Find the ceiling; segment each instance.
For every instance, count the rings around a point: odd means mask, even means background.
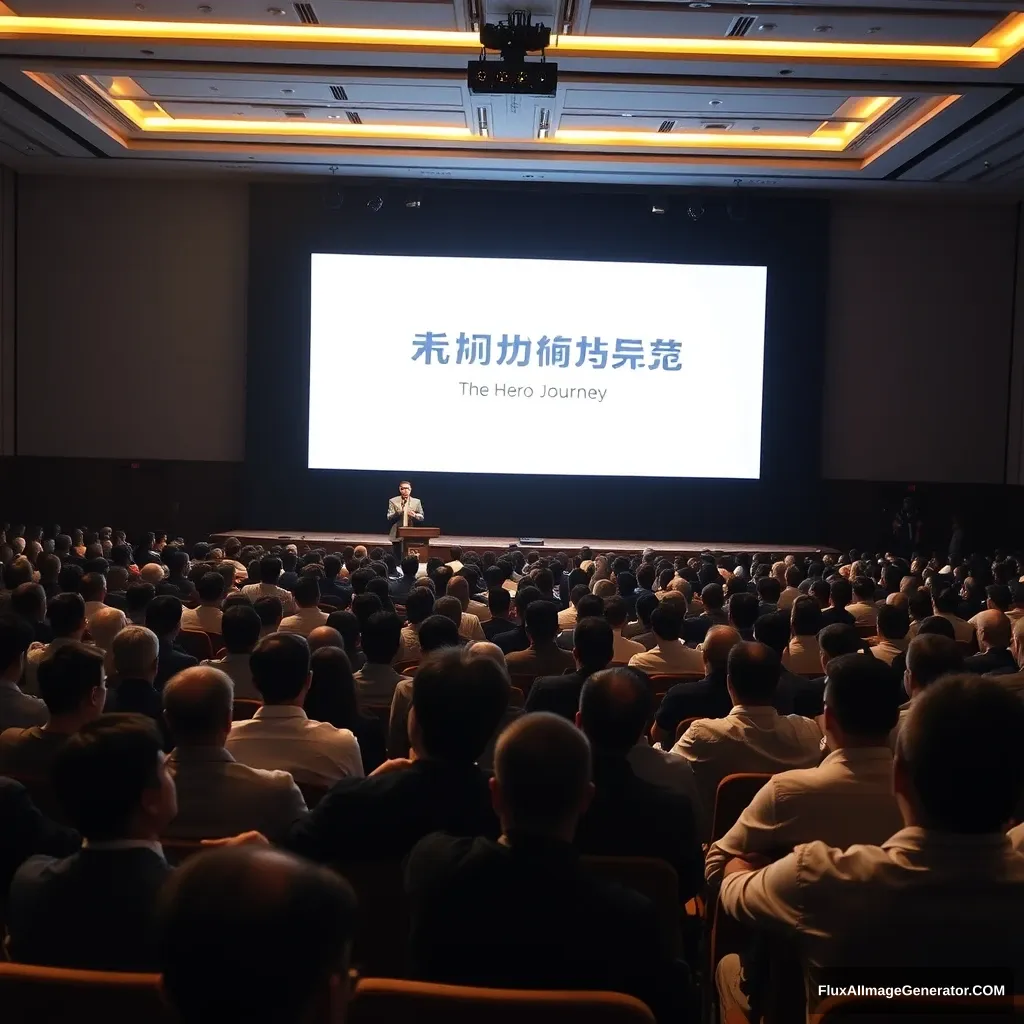
[[[960,186],[1000,194],[1024,192],[1024,0],[871,0],[728,3],[663,0],[535,0],[532,18],[553,28],[547,57],[559,64],[559,87],[553,97],[472,95],[466,84],[466,62],[480,56],[479,25],[500,20],[518,5],[498,0],[211,0],[14,0],[0,7],[0,161],[28,172],[111,170],[452,179],[540,180],[647,185],[735,185],[851,188]]]

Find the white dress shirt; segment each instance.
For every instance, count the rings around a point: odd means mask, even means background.
[[[846,611],[855,617],[855,626],[859,629],[869,629],[873,631],[877,628],[877,607],[873,603],[863,602],[856,602],[846,606]]]
[[[402,627],[400,647],[392,664],[397,664],[405,662],[419,662],[422,658],[422,651],[418,637],[418,625],[409,624]]]
[[[735,705],[727,717],[720,719],[700,719],[692,723],[671,751],[690,761],[702,800],[713,812],[718,785],[726,776],[737,773],[774,773],[794,768],[811,768],[821,761],[820,746],[822,735],[815,721],[795,715],[780,716],[773,707]]]
[[[272,584],[258,583],[242,587],[240,592],[247,597],[254,603],[259,599],[265,597],[276,597],[281,600],[283,608],[283,615],[288,616],[294,614],[296,607],[293,596],[290,592]]]
[[[898,655],[906,653],[908,643],[907,639],[894,641],[887,638],[882,638],[878,643],[870,648],[870,653],[875,657],[890,665]]]
[[[771,927],[797,935],[810,993],[814,993],[823,970],[846,965],[892,967],[1007,967],[1020,976],[1024,969],[1024,931],[1020,926],[1020,908],[1024,899],[1024,855],[1014,850],[1010,837],[1002,834],[959,835],[906,826],[880,846],[856,845],[844,851],[817,841],[797,847],[792,853],[758,871],[734,873],[722,879],[720,894],[721,909],[747,926]]]
[[[952,613],[936,613],[947,620],[954,626],[954,639],[959,643],[972,643],[974,636],[974,627],[967,621]]]
[[[651,650],[633,655],[628,662],[628,666],[641,670],[648,674],[687,674],[692,673],[704,676],[704,666],[702,654],[694,649],[686,647],[680,640],[667,640],[659,638],[658,642]]]
[[[264,705],[255,714],[252,720],[234,722],[225,745],[236,760],[250,767],[290,772],[296,782],[321,786],[330,785],[345,777],[362,777],[364,773],[358,742],[351,731],[308,719],[302,708],[291,705]]]
[[[294,633],[307,637],[314,629],[327,624],[328,615],[316,607],[298,608],[295,614],[284,617],[279,626],[279,631]]]
[[[10,728],[26,728],[45,725],[49,719],[49,713],[46,704],[38,698],[24,693],[13,680],[0,680],[0,731]]]
[[[798,636],[792,638],[782,656],[782,666],[797,675],[821,674],[821,651],[816,636],[810,635]]]
[[[763,786],[727,833],[709,847],[704,872],[709,883],[718,883],[728,859],[752,854],[773,860],[792,851],[797,845],[817,840],[842,849],[857,843],[881,844],[902,828],[903,823],[892,785],[892,753],[887,746],[833,750],[817,767],[791,770],[776,774]]]
[[[613,630],[613,662],[629,663],[634,656],[647,653],[644,645],[623,636],[621,629]]]
[[[209,605],[200,605],[196,608],[187,608],[183,609],[181,620],[181,629],[196,630],[218,635],[222,633],[222,619],[223,613],[220,608]]]

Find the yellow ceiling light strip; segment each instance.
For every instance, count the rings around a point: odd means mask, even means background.
[[[899,101],[899,97],[864,97],[857,101],[849,112],[835,114],[832,119],[823,123],[811,135],[819,137],[838,137],[848,144],[879,119]]]
[[[661,132],[576,129],[559,129],[553,136],[553,142],[588,145],[622,145],[667,148],[719,149],[732,150],[782,150],[839,152],[846,146],[844,138],[832,136],[799,136],[758,133]]]
[[[1024,13],[1010,15],[975,45],[872,43],[733,38],[674,38],[565,35],[557,37],[547,51],[553,56],[575,57],[649,57],[901,63],[997,67],[1024,48]],[[131,40],[144,43],[175,42],[202,44],[251,44],[283,47],[406,50],[477,51],[480,46],[478,35],[468,32],[341,27],[318,25],[241,24],[211,22],[0,16],[0,38],[91,40]]]
[[[381,138],[466,141],[475,138],[474,134],[466,127],[387,124],[353,124],[346,121],[328,122],[304,119],[263,121],[239,119],[181,118],[146,115],[139,125],[144,132],[178,133],[196,135],[212,134],[364,138]]]

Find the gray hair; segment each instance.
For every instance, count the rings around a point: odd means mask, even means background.
[[[148,673],[159,655],[159,642],[155,633],[146,627],[137,625],[129,625],[115,636],[111,646],[114,669],[121,678],[137,678]]]

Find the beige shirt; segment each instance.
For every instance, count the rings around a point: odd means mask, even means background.
[[[818,841],[799,846],[790,854],[758,871],[731,874],[721,881],[720,907],[745,925],[785,931],[798,939],[810,993],[815,993],[822,971],[844,965],[957,968],[1005,966],[1020,976],[1024,968],[1024,931],[1020,926],[1020,907],[1024,898],[1024,856],[1013,848],[1011,838],[1002,834],[956,835],[906,826],[880,846],[856,845],[842,851]]]
[[[792,673],[802,675],[821,674],[821,652],[816,636],[794,636],[790,641],[787,649],[783,654],[782,665]]]
[[[370,704],[391,705],[395,689],[399,682],[410,677],[402,676],[389,665],[367,663],[354,674],[357,693],[361,701]]]
[[[574,605],[571,605],[567,608],[563,609],[558,612],[558,624],[559,630],[566,630],[574,627],[578,618],[578,611]]]
[[[461,618],[461,623],[459,627],[459,635],[471,641],[484,641],[486,638],[479,618],[475,615],[467,612],[463,612]]]
[[[764,785],[728,832],[708,849],[704,874],[709,883],[718,884],[728,859],[752,854],[772,860],[791,852],[796,846],[816,839],[841,849],[859,842],[880,844],[900,830],[903,824],[892,786],[892,754],[888,747],[840,749],[830,753],[818,767],[790,770],[775,775]]]
[[[870,651],[873,656],[883,661],[887,664],[891,665],[896,657],[901,654],[905,654],[909,642],[907,639],[896,641],[887,638],[883,638],[875,645],[870,648]]]
[[[302,708],[290,705],[261,706],[252,720],[234,722],[225,745],[236,760],[251,767],[290,772],[296,782],[325,786],[347,777],[362,777],[364,773],[358,741],[351,731],[308,719]]]
[[[222,633],[222,619],[223,613],[221,609],[213,606],[200,605],[196,609],[186,608],[182,611],[181,624],[181,629],[198,630],[217,635]]]
[[[315,606],[305,608],[298,608],[295,614],[284,617],[279,625],[279,631],[298,634],[307,637],[312,630],[326,624],[328,615]]]
[[[691,763],[702,801],[713,810],[719,783],[727,776],[736,773],[775,773],[795,768],[811,768],[821,761],[821,732],[815,721],[795,715],[780,716],[773,707],[736,705],[724,719],[701,719],[692,723],[672,749]]]
[[[873,603],[861,602],[856,602],[846,607],[846,611],[855,617],[855,626],[859,629],[866,629],[875,630],[877,622],[877,608]]]
[[[256,688],[253,682],[250,666],[250,653],[228,653],[222,658],[203,662],[224,672],[231,678],[234,685],[234,697],[255,700],[262,700],[262,696]]]
[[[974,636],[974,627],[967,621],[952,613],[937,613],[952,623],[954,628],[955,640],[960,643],[972,643]]]
[[[409,624],[402,627],[400,647],[392,664],[399,664],[405,662],[419,662],[423,656],[418,637],[418,626]]]
[[[649,675],[656,674],[687,674],[694,673],[703,676],[704,670],[703,656],[697,650],[687,647],[679,640],[659,640],[657,645],[650,650],[635,654],[628,661],[629,666],[643,671]]]
[[[470,600],[468,604],[467,612],[476,616],[481,623],[490,620],[491,616],[490,611],[487,605],[480,601]]]
[[[276,597],[281,600],[283,608],[283,615],[288,616],[294,614],[296,609],[293,597],[290,592],[272,584],[257,583],[242,587],[240,592],[247,597],[254,603],[259,599],[265,597]]]
[[[781,592],[777,607],[779,611],[788,611],[795,602],[798,597],[803,596],[799,588],[787,586]]]
[[[623,637],[621,630],[613,630],[613,654],[612,661],[617,662],[628,663],[632,657],[646,652],[644,645],[633,640]]]

